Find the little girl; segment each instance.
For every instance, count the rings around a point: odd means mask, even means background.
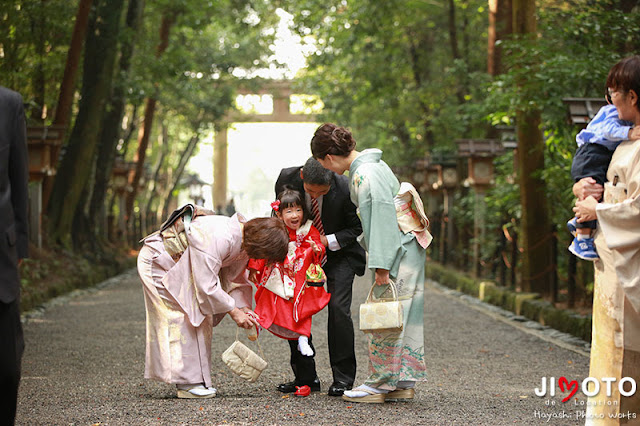
[[[321,242],[319,231],[312,225],[312,221],[308,219],[303,196],[300,192],[285,188],[271,205],[276,216],[283,220],[289,231],[289,247],[287,256],[284,262],[268,262],[263,259],[251,259],[248,264],[250,279],[257,287],[255,298],[256,302],[255,312],[259,317],[260,325],[279,337],[290,340],[298,339],[298,349],[304,356],[314,356],[313,351],[308,342],[311,329],[311,316],[323,309],[328,304],[330,297],[322,285],[322,279],[318,279],[318,272],[323,275],[320,264],[325,254],[325,249]]]

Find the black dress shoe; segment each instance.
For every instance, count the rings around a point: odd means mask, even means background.
[[[319,392],[321,389],[320,380],[316,377],[311,383],[305,383],[294,381],[289,382],[280,384],[277,386],[277,390],[284,393],[292,393],[296,391],[296,386],[300,386],[307,385],[309,386],[312,392]]]
[[[336,381],[329,387],[328,391],[328,395],[331,396],[342,396],[345,391],[347,390],[351,390],[352,389],[352,385],[337,381]]]

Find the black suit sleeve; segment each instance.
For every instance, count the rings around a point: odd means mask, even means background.
[[[15,116],[13,120],[14,128],[11,133],[9,167],[9,177],[11,188],[11,198],[14,212],[16,236],[16,243],[17,253],[19,258],[23,258],[28,257],[28,160],[26,134],[26,126],[24,109],[21,96],[16,95],[14,108]]]
[[[349,187],[346,179],[338,178],[334,180],[334,185],[336,185],[339,193],[343,194],[341,209],[343,228],[335,232],[336,238],[341,247],[345,247],[353,243],[356,243],[356,239],[362,232],[362,227],[361,222],[357,215],[355,206],[351,201],[349,197]]]
[[[350,200],[346,199],[342,207],[342,212],[344,219],[345,228],[344,228],[334,233],[341,247],[345,247],[356,242],[356,238],[362,233],[362,225],[356,213],[356,208]]]
[[[282,169],[276,181],[274,188],[276,199],[278,195],[287,185],[300,192],[304,195],[304,191],[302,179],[300,177],[300,173],[301,167],[293,167],[289,168]]]

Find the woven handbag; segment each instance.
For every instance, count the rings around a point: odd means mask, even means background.
[[[392,290],[393,295],[393,299],[373,299],[374,282],[364,303],[360,305],[359,316],[359,326],[360,330],[366,333],[378,332],[401,331],[403,328],[403,310],[401,302],[398,299],[397,289],[394,282],[390,280],[389,285]]]
[[[264,359],[264,354],[258,342],[258,347],[262,357],[258,355],[238,340],[238,330],[236,330],[236,339],[232,345],[223,352],[222,359],[230,370],[242,378],[250,382],[255,382],[268,364]]]

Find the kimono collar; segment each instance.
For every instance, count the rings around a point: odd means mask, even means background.
[[[312,225],[312,220],[308,219],[301,227],[296,230],[296,235],[299,236],[306,236],[309,232]]]
[[[361,165],[365,163],[377,163],[381,161],[382,153],[381,149],[373,148],[362,150],[362,152],[352,161],[349,172],[351,176],[357,169]]]
[[[239,213],[235,213],[232,217],[229,218],[228,225],[229,230],[233,240],[235,244],[231,256],[236,257],[241,251],[240,247],[242,242],[243,234],[243,228],[244,224],[247,220],[243,215]]]
[[[290,238],[294,238],[291,236],[294,235],[297,237],[305,237],[309,232],[312,225],[313,225],[312,220],[308,219],[301,227],[296,230],[291,229],[287,225],[287,229],[290,235]]]
[[[235,213],[234,215],[230,217],[229,226],[229,227],[235,231],[236,229],[242,231],[244,225],[247,221],[247,220],[243,215],[239,213]]]

